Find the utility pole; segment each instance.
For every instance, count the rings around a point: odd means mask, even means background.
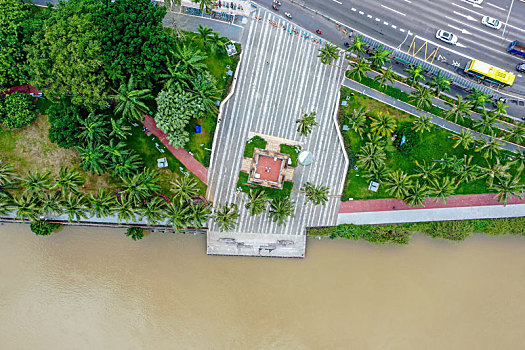
[[[512,0],[511,3],[508,14],[506,20],[503,31],[502,32],[502,37],[504,36],[507,25],[512,9],[514,1],[515,0]]]

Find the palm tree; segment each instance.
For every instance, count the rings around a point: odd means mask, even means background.
[[[127,84],[121,84],[118,90],[113,91],[117,94],[110,96],[119,101],[115,110],[116,113],[121,113],[123,117],[129,120],[142,120],[144,113],[150,111],[144,101],[147,100],[152,99],[151,90],[149,89],[136,90],[133,76],[131,76]]]
[[[43,195],[44,191],[50,189],[50,178],[49,180],[50,172],[48,171],[43,172],[37,171],[29,171],[26,178],[22,180],[25,188],[24,194],[30,194],[30,195],[34,194]]]
[[[179,59],[175,59],[176,63],[172,63],[172,61],[168,56],[167,61],[168,61],[167,68],[167,73],[160,74],[161,81],[163,82],[166,89],[177,89],[180,93],[183,89],[189,89],[190,84],[189,82],[193,79],[187,72],[183,71],[183,65]],[[173,56],[175,54],[172,52]]]
[[[316,186],[310,182],[306,182],[301,189],[305,193],[306,197],[306,203],[311,202],[315,205],[321,204],[324,206],[328,200],[329,187],[325,186]]]
[[[443,202],[446,206],[447,202],[447,198],[454,194],[458,184],[454,182],[454,179],[452,179],[447,176],[441,179],[435,178],[430,181],[430,185],[429,189],[431,194],[438,197],[442,199]]]
[[[472,180],[476,179],[479,173],[479,169],[477,165],[472,163],[473,156],[464,155],[463,160],[458,167],[454,167],[452,170],[457,179],[459,183],[463,182],[468,183]]]
[[[464,100],[462,96],[456,94],[456,99],[454,103],[447,102],[445,103],[453,108],[446,111],[445,117],[448,119],[453,119],[455,124],[458,120],[462,120],[466,116],[470,116],[471,114],[470,110],[473,105],[471,101]]]
[[[58,177],[55,181],[55,183],[51,189],[59,189],[63,197],[68,192],[78,193],[78,187],[84,184],[84,180],[82,175],[78,171],[74,169],[70,169],[66,167],[61,167],[59,171]]]
[[[0,195],[0,215],[6,215],[12,212],[12,211],[17,208],[13,205],[12,199],[6,196],[4,196]]]
[[[225,51],[225,42],[229,41],[230,40],[226,37],[221,37],[219,33],[214,32],[210,38],[208,39],[211,43],[210,51],[214,54],[216,54],[218,50],[219,51]]]
[[[386,187],[386,191],[397,198],[404,198],[408,194],[408,190],[412,185],[411,176],[406,174],[403,170],[397,169],[396,171],[392,171],[388,172],[384,184]]]
[[[420,116],[414,123],[414,126],[411,128],[415,131],[422,134],[426,131],[430,132],[432,128],[432,117],[426,115],[422,115],[424,116]]]
[[[292,217],[294,216],[294,202],[289,199],[289,197],[277,197],[272,200],[270,204],[270,214],[269,216],[272,221],[277,223],[280,226],[286,223],[289,216]]]
[[[125,222],[129,222],[131,220],[136,221],[137,210],[135,210],[135,206],[131,198],[125,194],[121,194],[119,199],[115,200],[112,210],[117,213],[119,223]]]
[[[201,39],[203,43],[205,48],[207,48],[210,42],[210,37],[213,33],[213,30],[207,26],[207,25],[203,27],[200,23],[198,29],[199,36]]]
[[[132,174],[136,173],[143,164],[141,158],[133,151],[125,153],[114,162],[109,163],[109,167],[112,171],[112,175],[121,177],[124,176],[129,176]]]
[[[102,147],[106,154],[106,158],[111,163],[109,164],[118,162],[118,158],[119,159],[125,156],[129,153],[129,151],[128,147],[125,142],[121,141],[117,141],[117,143],[114,143],[115,139],[111,139],[109,143],[110,144],[102,145]]]
[[[479,120],[475,120],[473,124],[473,125],[480,133],[493,135],[491,134],[493,134],[494,127],[497,121],[496,117],[484,111],[481,115],[481,119]]]
[[[122,191],[127,194],[127,199],[132,202],[134,206],[139,206],[150,194],[149,189],[145,186],[143,178],[141,173],[140,173],[129,176],[120,177],[123,183],[121,186]]]
[[[362,136],[362,134],[363,130],[366,125],[366,120],[367,108],[364,106],[362,106],[358,108],[353,110],[353,112],[349,115],[345,115],[345,120],[349,125],[350,129],[351,128],[357,133]]]
[[[480,178],[486,177],[489,187],[492,186],[493,182],[496,177],[502,178],[506,178],[510,177],[509,170],[511,163],[502,164],[499,158],[496,158],[495,163],[490,163],[487,159],[486,162],[487,165],[483,167],[478,165],[478,167],[480,174]]]
[[[432,81],[428,84],[432,87],[434,87],[437,97],[440,97],[441,93],[445,91],[450,91],[450,86],[453,80],[445,77],[440,70],[437,75],[432,76]]]
[[[417,179],[413,185],[413,186],[409,187],[406,194],[403,199],[405,203],[412,207],[419,206],[424,206],[424,201],[428,194],[427,186],[423,185],[420,185]]]
[[[350,64],[351,68],[348,71],[348,76],[353,79],[354,79],[360,82],[363,77],[367,76],[367,72],[370,71],[371,67],[370,66],[366,60],[362,58],[358,58],[357,62],[351,62]]]
[[[206,71],[207,67],[206,63],[204,62],[207,58],[207,56],[201,53],[201,51],[190,46],[190,47],[184,44],[176,45],[176,50],[171,52],[174,57],[177,61],[177,65],[179,66],[179,71],[185,74],[190,77],[196,77],[200,73]]]
[[[453,148],[455,148],[460,145],[466,150],[469,150],[470,146],[471,145],[475,143],[475,139],[470,130],[462,128],[455,144],[454,143]]]
[[[409,76],[406,80],[406,82],[410,84],[411,86],[415,86],[419,81],[424,81],[425,79],[422,73],[423,73],[424,69],[423,68],[420,63],[420,65],[416,66],[411,65],[406,69],[403,70],[409,74]]]
[[[90,194],[88,198],[89,207],[91,215],[101,218],[106,217],[112,214],[115,203],[115,197],[113,194],[109,194],[104,188],[98,188],[97,194]]]
[[[387,172],[386,168],[384,164],[380,164],[379,168],[366,169],[363,176],[368,180],[366,181],[373,181],[379,183],[383,183],[385,180],[387,176]]]
[[[357,56],[359,58],[362,56],[365,51],[364,47],[365,43],[362,40],[362,36],[360,35],[355,35],[353,44],[347,49],[347,52],[354,52]]]
[[[428,183],[439,176],[441,172],[440,169],[436,168],[436,163],[434,162],[427,163],[424,159],[421,164],[416,160],[415,162],[416,166],[416,176],[421,178],[425,183]]]
[[[360,155],[358,161],[358,166],[363,168],[368,171],[376,169],[381,168],[384,164],[386,157],[383,147],[373,143],[366,143],[360,150]]]
[[[388,56],[393,52],[386,50],[381,44],[368,58],[368,60],[373,68],[376,69],[382,69],[383,66],[387,63],[391,61],[391,60]]]
[[[41,213],[40,208],[36,206],[34,198],[30,195],[23,194],[23,195],[19,197],[15,197],[12,199],[14,206],[17,211],[15,218],[21,220],[25,220],[27,219],[31,221],[37,221]]]
[[[300,119],[298,119],[295,121],[298,126],[297,128],[297,132],[301,135],[303,136],[307,136],[312,132],[314,127],[318,125],[318,124],[315,120],[316,114],[315,110],[309,113],[304,112],[306,111],[302,111],[302,115]]]
[[[226,204],[220,207],[216,208],[212,217],[217,225],[218,225],[219,231],[230,231],[234,229],[238,225],[237,221],[239,217],[239,213],[237,205],[233,203],[229,204]]]
[[[507,107],[503,101],[501,100],[497,100],[495,107],[492,111],[493,114],[497,117],[498,117],[503,114],[506,114],[506,111]]]
[[[491,158],[499,153],[502,142],[495,138],[491,137],[489,142],[485,138],[481,138],[477,141],[479,141],[479,146],[474,150],[477,152],[481,152],[482,156],[485,158],[491,159]]]
[[[105,116],[91,112],[86,119],[80,121],[81,126],[80,129],[81,131],[79,135],[83,140],[90,142],[100,142],[106,139],[108,132],[108,121],[104,120]]]
[[[87,211],[86,202],[86,197],[82,194],[77,194],[69,193],[67,197],[65,197],[61,204],[65,212],[68,216],[69,222],[75,221],[79,221],[84,218],[87,218],[86,211]]]
[[[521,124],[517,124],[510,128],[510,130],[506,136],[505,139],[508,141],[513,142],[517,144],[522,144],[525,140],[525,127]]]
[[[14,168],[12,165],[8,164],[3,164],[0,160],[0,196],[6,196],[10,197],[10,195],[8,191],[7,193],[7,189],[13,188],[16,182]]]
[[[252,216],[262,214],[265,210],[267,206],[268,202],[268,198],[265,193],[263,189],[251,189],[247,195],[248,199],[244,207],[250,212],[248,213]]]
[[[200,13],[201,11],[203,14],[205,9],[207,13],[212,7],[212,3],[211,0],[193,0],[193,2],[200,4]]]
[[[171,201],[166,207],[165,216],[168,221],[169,225],[176,231],[184,230],[187,226],[187,218],[188,206],[180,206],[176,201]]]
[[[470,94],[466,96],[466,98],[471,100],[473,104],[474,107],[481,107],[484,111],[486,103],[490,100],[490,95],[483,92],[475,88],[473,88],[473,93]]]
[[[377,135],[389,138],[394,131],[396,127],[396,120],[389,114],[380,112],[373,120],[371,123],[371,131]]]
[[[217,101],[220,99],[220,92],[215,86],[216,82],[212,76],[209,73],[205,72],[198,75],[191,83],[192,87],[192,91],[194,94],[195,98],[200,98],[205,107],[206,110],[211,113],[217,113],[218,109],[215,103]]]
[[[174,194],[174,200],[181,205],[190,202],[192,198],[198,195],[199,191],[196,180],[192,178],[187,174],[171,182],[172,186],[171,190]]]
[[[392,66],[389,66],[387,70],[385,70],[382,74],[375,77],[374,80],[379,81],[380,85],[379,84],[379,89],[383,89],[383,87],[387,85],[387,83],[393,84],[395,80],[395,74],[392,68]]]
[[[208,220],[211,213],[210,207],[205,203],[201,202],[201,203],[190,205],[187,215],[187,222],[196,228],[200,228],[204,226],[204,225]]]
[[[524,185],[519,183],[521,173],[518,173],[514,178],[506,177],[497,177],[498,181],[494,184],[489,187],[498,192],[498,202],[502,202],[505,207],[509,200],[511,200],[513,196],[517,196],[518,198],[523,199],[523,195]]]
[[[80,165],[84,171],[88,171],[92,174],[100,175],[104,172],[104,168],[107,164],[107,161],[104,157],[104,150],[102,146],[88,142],[84,148],[80,146],[76,147],[80,154],[81,161]]]
[[[422,86],[416,86],[415,91],[411,92],[409,100],[415,103],[416,108],[420,110],[423,109],[427,109],[431,107],[432,105],[433,91],[429,88]]]
[[[47,192],[42,195],[40,199],[39,204],[41,212],[44,216],[49,216],[60,215],[63,209],[62,207],[61,198],[62,196],[60,192]]]
[[[119,118],[111,118],[110,121],[111,127],[111,131],[109,135],[110,140],[114,137],[116,137],[120,139],[126,139],[130,134],[131,136],[131,127],[128,125],[126,125],[127,121],[126,118],[123,117]]]
[[[518,172],[521,172],[525,167],[525,153],[523,150],[519,149],[515,149],[511,158],[510,164],[515,165],[518,167]]]
[[[160,180],[157,171],[150,168],[145,168],[139,175],[143,186],[147,190],[149,195],[159,192],[161,189],[160,185],[158,184]]]
[[[157,196],[153,196],[146,201],[146,205],[139,210],[140,214],[145,217],[149,225],[155,225],[162,220],[163,215],[166,204],[165,200],[162,198]]]
[[[318,49],[319,53],[318,58],[320,58],[322,64],[328,65],[332,65],[333,60],[337,60],[339,57],[339,48],[336,46],[328,42],[325,42],[325,45],[321,48]]]

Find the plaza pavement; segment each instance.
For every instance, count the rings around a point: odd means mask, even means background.
[[[272,13],[257,10],[255,14],[260,19],[250,19],[246,25],[241,43],[243,51],[236,78],[236,85],[234,94],[224,105],[220,123],[216,132],[210,169],[208,175],[208,190],[207,197],[216,206],[234,202],[239,206],[240,215],[238,228],[231,232],[219,232],[216,224],[211,220],[208,236],[208,254],[304,257],[305,249],[305,227],[336,225],[340,196],[348,164],[340,141],[334,117],[337,112],[340,88],[344,75],[340,68],[321,64],[317,55],[320,46],[304,36],[301,29],[297,28],[298,35],[291,33],[288,22]],[[294,186],[291,197],[295,204],[295,217],[290,218],[287,224],[280,226],[270,221],[268,212],[251,218],[244,208],[246,195],[235,190],[243,158],[244,149],[250,131],[305,143],[303,149],[311,151],[314,157],[314,163],[308,167],[298,166],[295,171]],[[323,207],[305,203],[305,196],[297,191],[307,181],[330,187],[329,202]],[[319,124],[307,138],[297,134],[295,120],[301,116],[301,110],[317,112],[316,120]],[[335,64],[341,66],[346,63],[341,57]],[[278,28],[269,23],[274,20],[278,22]]]

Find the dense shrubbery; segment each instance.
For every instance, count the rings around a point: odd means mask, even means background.
[[[36,235],[47,236],[51,234],[51,233],[59,228],[60,228],[61,224],[57,223],[53,223],[45,221],[33,221],[30,226],[31,231],[35,233]]]
[[[134,241],[139,240],[140,240],[144,237],[144,233],[142,228],[138,227],[129,227],[128,229],[127,227],[126,235],[127,237],[131,237]]]
[[[63,99],[57,104],[52,104],[47,111],[48,119],[50,123],[49,136],[50,141],[56,143],[63,148],[68,148],[82,145],[83,143],[79,136],[80,132],[79,131],[81,127],[80,120],[85,118],[86,113],[80,106],[72,105],[68,99]]]
[[[345,224],[331,227],[308,229],[308,235],[313,236],[328,236],[333,239],[338,237],[348,239],[364,239],[371,243],[382,244],[386,243],[405,244],[409,242],[411,236],[410,232],[420,232],[428,235],[434,238],[441,238],[456,241],[461,241],[475,233],[484,233],[490,235],[504,235],[509,234],[525,236],[525,217],[518,218],[467,220],[432,222],[408,223],[400,225],[382,225],[378,226]]]
[[[36,116],[32,102],[32,97],[29,95],[16,92],[5,97],[0,103],[0,124],[2,124],[10,129],[21,128],[30,124],[36,117]]]
[[[402,153],[407,155],[411,154],[414,148],[418,147],[420,140],[420,135],[413,130],[413,123],[404,123],[397,129],[395,133],[397,136],[393,143],[396,148]],[[403,145],[400,144],[404,136],[405,138]]]

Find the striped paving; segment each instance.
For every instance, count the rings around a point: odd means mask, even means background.
[[[208,254],[282,256],[304,256],[305,246],[305,227],[335,225],[340,203],[339,195],[342,191],[347,165],[334,120],[339,100],[339,91],[344,75],[342,69],[332,66],[322,65],[317,57],[320,46],[300,35],[291,34],[281,26],[287,22],[271,13],[263,11],[255,14],[262,20],[251,20],[246,26],[243,38],[243,56],[239,66],[235,92],[225,105],[216,137],[211,164],[208,175],[208,198],[215,206],[227,203],[236,203],[240,210],[239,226],[232,232],[218,232],[217,225],[211,220],[208,236]],[[245,194],[235,191],[249,131],[305,143],[303,147],[314,154],[314,163],[309,167],[297,166],[294,177],[294,190],[290,197],[295,203],[295,217],[290,218],[287,224],[280,226],[270,221],[268,213],[252,218],[244,208]],[[319,185],[329,186],[331,195],[325,207],[305,203],[305,196],[297,192],[306,181]],[[302,110],[318,112],[316,119],[319,124],[307,138],[297,134],[295,121],[300,116]],[[279,23],[278,29],[268,23],[273,19]],[[345,63],[342,57],[335,63],[342,67]]]

